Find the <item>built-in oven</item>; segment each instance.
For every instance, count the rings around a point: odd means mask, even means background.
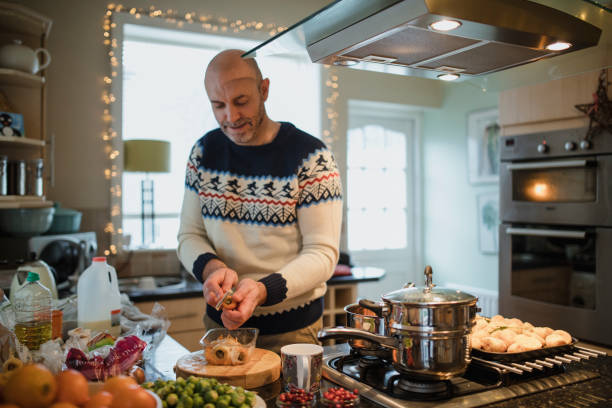
[[[578,338],[606,344],[612,344],[612,228],[556,226],[532,224],[504,223],[500,225],[500,270],[499,285],[500,311],[501,315],[516,316],[537,326],[563,328]]]
[[[503,221],[514,222],[529,222],[574,225],[612,226],[612,135],[607,134],[592,142],[579,139],[580,134],[584,134],[584,130],[572,130],[502,138],[502,144],[500,174],[500,216]]]
[[[499,297],[501,314],[520,318],[539,325],[565,329],[578,338],[612,345],[612,135],[604,132],[592,140],[585,140],[586,129],[575,129],[543,133],[503,137],[501,141],[500,192],[500,214]]]

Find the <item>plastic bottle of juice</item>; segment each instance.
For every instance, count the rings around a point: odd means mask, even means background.
[[[116,272],[114,268],[106,263],[106,257],[94,257],[90,266],[83,272],[79,278],[77,286],[77,314],[78,326],[84,328],[92,330],[92,332],[101,332],[106,331],[116,337],[120,335],[120,322],[121,304]]]
[[[49,289],[39,283],[39,275],[34,272],[29,272],[26,279],[27,283],[15,293],[14,304],[16,322],[14,330],[19,341],[31,350],[38,350],[42,344],[51,339],[52,327],[52,295]]]

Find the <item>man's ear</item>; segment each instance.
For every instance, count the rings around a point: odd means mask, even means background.
[[[269,86],[270,82],[269,78],[265,78],[267,79],[263,79],[260,84],[260,91],[263,101],[266,101],[268,97],[269,91]]]

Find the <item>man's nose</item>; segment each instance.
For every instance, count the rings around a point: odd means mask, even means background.
[[[227,120],[232,123],[238,120],[240,115],[239,114],[239,110],[234,106],[228,105],[226,112]]]

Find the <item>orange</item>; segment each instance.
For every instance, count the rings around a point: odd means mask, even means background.
[[[57,387],[56,402],[67,402],[78,406],[86,403],[89,399],[89,391],[87,379],[79,371],[72,369],[66,369],[68,370],[62,371],[55,376]],[[61,407],[55,407],[58,408],[63,408]],[[62,407],[65,408],[70,408],[68,407]]]
[[[146,390],[141,387],[130,395],[130,401],[131,408],[156,408],[157,403],[153,396],[149,394]]]
[[[0,408],[21,408],[18,405],[14,404],[2,403],[4,404],[0,404]]]
[[[140,386],[136,385],[122,388],[118,390],[116,394],[113,395],[113,401],[110,408],[156,408],[156,401],[147,391]]]
[[[85,404],[84,408],[107,408],[111,406],[113,400],[113,396],[110,392],[104,391],[100,391],[95,394],[91,396],[90,400]]]
[[[69,402],[55,402],[48,408],[78,408],[77,405],[74,404]]]
[[[120,375],[107,379],[102,388],[102,390],[110,393],[114,396],[120,390],[127,387],[132,386],[137,386],[137,382],[131,377],[124,375]]]
[[[50,405],[55,398],[57,386],[53,374],[44,366],[40,364],[28,364],[16,370],[14,374],[9,379],[4,389],[5,402],[17,404],[22,408],[44,408]]]

